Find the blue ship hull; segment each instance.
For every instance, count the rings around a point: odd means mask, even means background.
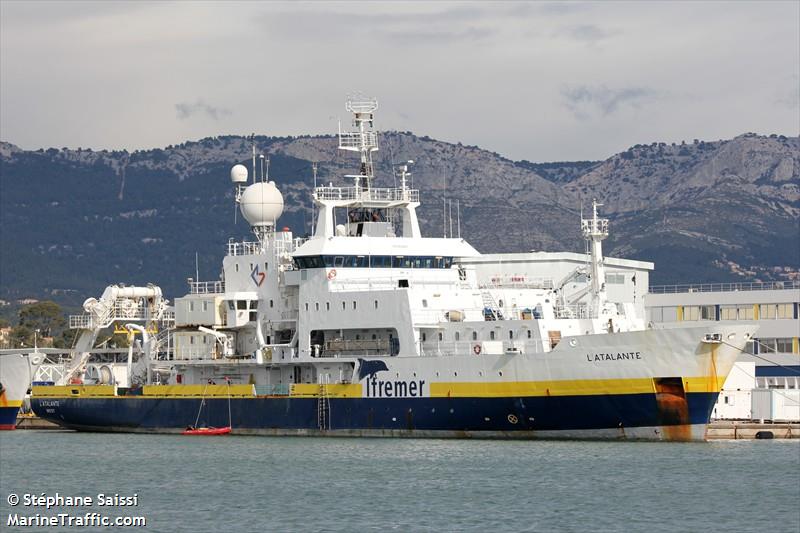
[[[441,437],[498,436],[514,438],[558,437],[645,438],[676,440],[698,440],[697,428],[706,426],[718,393],[688,393],[681,410],[665,408],[655,394],[635,394],[545,397],[471,398],[304,398],[275,397],[233,398],[206,398],[201,410],[201,398],[174,398],[131,396],[108,398],[32,398],[32,407],[37,415],[67,428],[88,431],[158,432],[178,432],[190,425],[225,426],[231,425],[235,434],[299,434],[424,436]]]
[[[12,430],[16,428],[16,421],[17,415],[19,411],[19,407],[15,406],[11,407],[9,405],[4,407],[0,407],[0,430]]]

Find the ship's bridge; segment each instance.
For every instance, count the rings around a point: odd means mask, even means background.
[[[327,238],[312,238],[298,247],[292,255],[299,268],[337,267],[341,266],[388,267],[409,268],[409,261],[420,262],[430,268],[449,268],[454,257],[475,257],[481,254],[463,239],[453,238],[418,238],[412,239],[392,237],[352,237],[336,236]]]

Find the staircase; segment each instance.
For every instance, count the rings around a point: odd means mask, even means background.
[[[484,317],[487,320],[502,320],[502,314],[499,310],[499,307],[492,294],[486,286],[481,286],[481,294],[483,307]]]

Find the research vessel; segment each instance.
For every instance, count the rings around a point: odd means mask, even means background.
[[[169,306],[158,287],[109,286],[100,298],[86,300],[85,314],[71,318],[71,325],[80,331],[72,360],[58,385],[33,387],[32,406],[38,415],[72,430],[180,433],[193,424],[231,428],[233,434],[353,436],[704,440],[711,409],[735,360],[756,329],[756,324],[698,323],[697,327],[659,328],[645,322],[643,296],[651,263],[603,257],[602,242],[609,234],[609,220],[600,217],[597,202],[579,222],[586,245],[586,253],[481,254],[459,235],[423,237],[417,215],[421,191],[410,186],[411,161],[399,165],[396,187],[376,187],[373,156],[379,145],[374,123],[376,99],[350,99],[345,106],[352,115],[352,127],[338,130],[339,149],[359,155],[360,167],[342,183],[313,187],[316,218],[312,235],[306,240],[277,225],[285,205],[277,184],[256,167],[255,147],[251,173],[240,163],[230,170],[234,197],[255,238],[228,242],[219,280],[189,280],[189,292]],[[137,336],[125,364],[94,364],[91,352],[99,330],[113,325]]]
[[[29,354],[3,349],[0,353],[0,430],[11,430],[16,429],[17,416],[31,383],[33,368],[31,367],[41,361],[42,357],[36,353]]]

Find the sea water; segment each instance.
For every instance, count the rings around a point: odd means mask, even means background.
[[[95,526],[99,517],[144,517],[147,526],[121,528],[136,531],[210,531],[235,532],[308,531],[643,531],[800,532],[800,441],[717,441],[706,443],[670,443],[317,438],[101,434],[22,430],[0,433],[0,531],[54,531],[60,528],[42,525],[42,520],[61,515],[78,517],[85,522],[61,530],[109,531]],[[21,526],[20,517],[40,521],[36,526]]]

